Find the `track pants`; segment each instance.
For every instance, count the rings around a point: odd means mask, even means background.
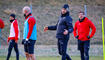
[[[71,59],[67,53],[67,49],[68,39],[64,38],[58,38],[58,48],[59,54],[62,56],[62,60],[71,60]]]
[[[6,60],[10,60],[9,59],[11,55],[11,54],[13,47],[16,53],[16,60],[19,60],[19,56],[18,45],[19,44],[15,43],[15,40],[10,40],[10,44],[9,45],[7,58]]]
[[[81,60],[89,60],[89,52],[90,44],[90,40],[84,41],[78,40],[78,50],[80,50],[81,58]]]

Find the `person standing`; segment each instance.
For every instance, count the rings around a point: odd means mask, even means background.
[[[44,28],[44,32],[46,32],[48,30],[57,30],[56,37],[58,40],[58,49],[59,53],[62,57],[62,60],[71,60],[71,59],[67,53],[67,46],[69,39],[69,33],[72,33],[73,32],[72,19],[69,14],[69,5],[68,4],[64,4],[64,5],[61,11],[61,16],[60,16],[58,21],[56,25],[54,26],[48,26]]]
[[[34,17],[32,15],[30,7],[26,6],[23,8],[23,11],[25,19],[24,25],[23,38],[22,44],[24,45],[24,49],[26,57],[27,60],[35,60],[34,53],[34,46],[37,39],[37,34],[36,25],[36,21]]]
[[[9,19],[10,19],[11,26],[10,27],[10,34],[8,38],[7,43],[9,44],[8,51],[7,59],[5,60],[9,60],[13,47],[16,53],[16,60],[19,60],[19,53],[18,46],[19,32],[19,28],[17,19],[15,19],[15,14],[11,14]]]
[[[91,39],[94,35],[96,31],[96,27],[95,26],[92,22],[91,20],[90,20],[86,17],[85,16],[84,12],[80,11],[79,14],[79,19],[75,24],[73,33],[75,38],[78,39],[78,50],[80,51],[81,59],[82,60],[89,60],[89,55],[90,41],[90,37]],[[90,29],[92,29],[92,31],[90,35],[89,32],[90,34]]]
[[[0,35],[1,37],[1,32],[4,27],[5,27],[4,23],[2,19],[0,19]]]

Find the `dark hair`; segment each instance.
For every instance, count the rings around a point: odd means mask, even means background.
[[[83,15],[85,15],[84,11],[80,11],[79,13],[83,13]]]

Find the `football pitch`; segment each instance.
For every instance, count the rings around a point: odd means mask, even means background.
[[[52,56],[48,57],[46,57],[42,56],[44,57],[40,56],[42,57],[37,56],[36,59],[37,60],[61,60],[61,57],[57,56],[59,57],[50,57]],[[90,60],[103,60],[103,57],[101,56],[94,56],[90,57]],[[71,56],[72,60],[81,60],[79,56],[72,56],[72,58]],[[0,60],[6,60],[6,57],[4,56],[0,56]],[[20,57],[20,60],[26,60],[25,57]],[[16,58],[15,57],[11,57],[10,60],[16,60]]]

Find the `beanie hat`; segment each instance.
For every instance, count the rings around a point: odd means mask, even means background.
[[[15,14],[14,14],[9,15],[15,19]]]
[[[69,5],[68,4],[64,4],[65,5],[61,8],[67,9],[65,10],[69,11]]]

